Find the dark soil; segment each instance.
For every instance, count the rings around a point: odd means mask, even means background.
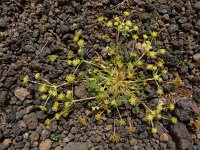
[[[195,119],[199,112],[193,109],[200,109],[200,33],[200,2],[197,0],[129,0],[125,2],[118,0],[32,0],[0,0],[0,150],[8,149],[23,150],[50,150],[104,150],[108,149],[133,150],[159,150],[168,149],[172,150],[176,149],[185,150],[200,150],[200,129],[196,128],[190,123]],[[83,29],[85,39],[90,39],[90,45],[85,47],[89,59],[95,51],[100,51],[104,45],[100,41],[98,37],[98,26],[96,26],[96,18],[103,15],[109,18],[116,14],[120,14],[123,10],[129,10],[132,14],[132,20],[142,28],[147,31],[154,30],[161,31],[160,40],[158,44],[165,47],[170,53],[164,58],[171,73],[179,73],[186,87],[174,96],[174,101],[177,101],[175,111],[171,113],[177,117],[179,122],[174,125],[165,121],[155,122],[159,130],[157,134],[152,135],[149,125],[143,120],[145,113],[141,111],[136,117],[134,110],[132,113],[133,117],[131,120],[136,128],[135,133],[128,133],[125,127],[115,127],[122,139],[117,143],[113,143],[108,140],[113,128],[113,116],[105,116],[105,119],[99,122],[95,121],[94,117],[88,109],[83,107],[71,113],[68,118],[62,118],[61,121],[54,121],[48,129],[47,129],[43,123],[47,115],[38,109],[39,101],[34,85],[30,84],[26,88],[22,82],[24,75],[28,74],[33,76],[33,72],[41,72],[53,82],[60,82],[68,72],[73,72],[74,68],[70,68],[64,63],[58,63],[51,65],[48,59],[48,54],[57,54],[64,57],[67,50],[75,48],[71,38],[77,29]],[[86,127],[80,125],[78,118],[81,116],[86,116],[88,123]],[[164,78],[172,78],[170,74]],[[78,96],[83,97],[83,93]],[[192,104],[197,107],[191,107]]]

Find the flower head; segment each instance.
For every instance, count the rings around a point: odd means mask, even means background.
[[[57,99],[60,100],[64,100],[65,96],[65,94],[64,93],[60,93],[59,95],[58,93]]]
[[[157,128],[156,127],[152,127],[151,130],[151,131],[153,134],[157,133]]]
[[[85,43],[83,39],[80,39],[77,43],[79,47],[83,47]]]
[[[36,73],[35,75],[35,79],[38,80],[41,78],[41,74],[40,73]]]
[[[173,103],[171,103],[169,104],[169,108],[172,112],[175,108],[175,107]]]
[[[163,55],[164,53],[165,55],[166,51],[165,49],[161,49],[160,48],[159,53]]]
[[[45,125],[50,125],[51,124],[51,120],[50,119],[46,119],[45,121]]]
[[[45,94],[42,94],[41,97],[42,100],[45,100],[49,97]]]
[[[56,120],[59,120],[61,116],[61,114],[56,113],[54,117]]]
[[[57,56],[55,55],[50,55],[49,58],[52,63],[57,59]]]
[[[124,11],[124,16],[129,16],[131,14],[127,11]]]
[[[124,23],[128,26],[131,27],[132,26],[132,22],[129,20],[128,20]]]
[[[153,31],[152,33],[151,31],[151,36],[154,38],[158,36],[158,32]]]
[[[158,87],[157,92],[157,94],[161,95],[164,94],[163,89],[162,87]]]
[[[52,107],[52,110],[56,112],[58,111],[59,104],[56,100],[56,103],[55,101]]]
[[[106,26],[110,28],[114,26],[113,25],[112,21],[108,21],[106,25]]]
[[[75,75],[71,74],[70,74],[66,76],[66,81],[70,84],[74,83],[75,79]]]
[[[176,117],[172,117],[171,120],[172,123],[175,124],[178,122],[177,118]]]
[[[134,25],[133,28],[134,31],[138,31],[139,29],[140,28],[136,25]]]
[[[41,92],[46,92],[47,90],[47,85],[46,84],[42,84],[38,87],[38,91]]]
[[[136,40],[139,38],[137,34],[133,34],[132,37],[135,41]]]
[[[104,21],[105,18],[102,16],[101,16],[97,18],[97,21],[100,22]]]
[[[29,76],[27,74],[23,79],[23,83],[26,84],[29,82]]]

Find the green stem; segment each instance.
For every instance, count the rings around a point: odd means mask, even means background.
[[[74,75],[78,69],[79,67],[82,63],[82,61],[76,68],[73,74]]]
[[[45,83],[39,83],[35,81],[29,81],[29,82],[40,85],[43,84]],[[45,85],[49,87],[54,87],[52,84],[50,85]]]
[[[121,120],[122,118],[120,112],[117,106],[116,107],[117,111],[120,117]]]
[[[151,81],[155,80],[153,78],[149,78],[149,79],[140,80],[130,81],[119,81],[122,82],[126,82],[135,83],[140,82]]]
[[[63,86],[68,85],[70,84],[66,82],[66,83],[61,84],[56,86],[56,88],[62,87]]]
[[[98,68],[103,69],[103,68],[89,61],[84,60],[82,61],[88,64],[92,65]]]
[[[88,97],[90,98],[86,98],[74,100],[74,103],[78,102],[82,102],[83,101],[95,99],[97,97]]]
[[[146,52],[142,54],[143,55],[139,57],[139,59],[133,64],[136,64],[145,56]]]
[[[100,69],[104,72],[110,74],[110,72],[104,70],[104,68],[102,68],[102,67],[95,64],[89,61],[83,60],[82,61],[86,63],[94,66]]]
[[[51,85],[53,84],[51,83],[47,80],[45,79],[41,79],[44,81]]]
[[[140,100],[140,102],[144,107],[150,111],[152,110],[144,103],[144,102]]]
[[[47,100],[46,100],[44,105],[45,107],[47,103],[50,98],[51,94],[49,94]]]

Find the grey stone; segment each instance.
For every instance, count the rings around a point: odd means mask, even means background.
[[[194,5],[194,9],[199,12],[200,12],[200,0],[198,3],[197,1]]]
[[[196,62],[199,64],[200,64],[200,53],[197,53],[193,55],[193,58],[195,61]]]
[[[32,143],[38,140],[39,140],[39,136],[38,132],[34,131],[30,136],[30,142]]]
[[[184,150],[189,149],[192,147],[192,138],[186,127],[183,123],[179,122],[178,123],[172,126],[171,125],[170,131],[177,142],[177,145],[180,150]]]
[[[19,133],[20,131],[20,127],[17,123],[13,123],[15,124],[12,124],[12,130],[15,135]]]
[[[139,139],[144,139],[148,137],[148,135],[147,131],[145,131],[139,134]]]
[[[22,149],[24,147],[24,143],[22,142],[18,142],[16,143],[15,144],[15,149]]]
[[[69,32],[70,28],[69,26],[65,25],[60,25],[59,28],[61,31],[61,32],[65,33]]]
[[[193,99],[197,102],[200,103],[200,89],[199,88],[195,88],[197,89],[194,89],[193,95]]]
[[[170,22],[170,18],[168,14],[164,14],[162,17],[162,20],[165,22]]]
[[[23,119],[26,123],[29,129],[36,129],[37,125],[38,125],[38,121],[36,113],[31,113],[29,114],[24,116]]]
[[[190,31],[193,27],[191,23],[186,23],[182,24],[182,26],[183,30],[188,31]]]
[[[182,17],[177,21],[182,24],[187,22],[187,18],[186,17]]]
[[[195,25],[195,29],[198,31],[200,31],[200,21],[199,19]]]
[[[76,142],[71,142],[67,144],[63,149],[64,150],[89,150],[89,148],[86,143],[80,142],[74,143]]]
[[[179,31],[179,26],[175,25],[177,24],[174,24],[170,25],[168,30],[170,34],[171,33],[174,33]]]
[[[78,132],[78,128],[74,127],[72,127],[70,131],[72,134],[77,134]]]
[[[41,132],[41,139],[44,140],[49,137],[50,133],[51,132],[45,129]]]
[[[5,20],[1,19],[0,20],[0,28],[7,28],[8,25]]]
[[[29,133],[27,131],[24,135],[23,133],[23,138],[26,139],[30,138],[29,137]]]
[[[8,97],[8,92],[6,91],[1,91],[0,94],[0,106],[2,106],[4,104]]]
[[[192,114],[190,106],[190,100],[186,98],[183,98],[179,100],[178,101],[176,104],[175,111],[174,111],[176,116],[177,116],[180,121],[189,121],[189,118],[190,120]]]
[[[174,142],[170,140],[168,141],[167,142],[167,146],[170,148],[175,149],[176,146]]]

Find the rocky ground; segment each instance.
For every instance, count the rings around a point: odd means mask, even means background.
[[[58,150],[62,149],[67,150],[102,150],[111,149],[132,150],[174,149],[187,150],[200,150],[200,128],[191,123],[200,112],[200,33],[200,2],[196,0],[130,0],[123,2],[120,0],[76,0],[72,1],[68,0],[0,0],[0,110],[1,123],[0,126],[0,150],[9,149],[22,150],[46,150],[53,149]],[[83,107],[79,110],[75,110],[68,118],[62,119],[58,122],[53,122],[49,128],[45,127],[43,123],[47,115],[38,109],[39,101],[35,92],[35,87],[31,84],[27,87],[23,86],[22,79],[25,74],[30,74],[35,71],[40,71],[54,82],[58,82],[66,73],[70,72],[65,63],[58,63],[54,66],[50,65],[47,55],[58,53],[63,56],[67,49],[73,47],[71,38],[77,29],[84,29],[84,39],[90,39],[90,46],[85,48],[89,51],[100,50],[102,46],[96,34],[98,29],[95,23],[95,19],[99,16],[103,15],[109,18],[113,15],[120,14],[123,10],[128,10],[133,14],[132,19],[143,29],[161,31],[159,44],[164,46],[171,52],[166,57],[168,67],[171,71],[179,73],[185,84],[185,88],[173,97],[177,101],[175,110],[172,114],[178,117],[179,122],[173,125],[164,121],[156,122],[158,129],[158,133],[154,135],[151,134],[149,126],[143,120],[145,114],[141,111],[132,121],[137,130],[133,133],[128,133],[124,127],[117,126],[117,131],[121,136],[121,141],[115,144],[110,142],[107,137],[112,133],[113,125],[113,120],[111,116],[105,116],[105,119],[100,122],[96,122],[90,111]],[[88,120],[87,127],[81,126],[78,120],[79,116],[86,116]],[[132,111],[133,116],[136,116],[134,111]],[[169,74],[166,78],[170,78]]]

